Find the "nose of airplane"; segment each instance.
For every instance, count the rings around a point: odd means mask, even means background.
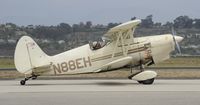
[[[175,36],[175,40],[178,42],[181,42],[183,39],[183,37],[179,36]]]

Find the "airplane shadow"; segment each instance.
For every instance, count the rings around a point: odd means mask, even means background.
[[[95,86],[93,85],[100,86],[128,86],[128,85],[132,86],[130,85],[135,86],[142,85],[144,84],[140,84],[136,82],[131,82],[133,83],[129,82],[128,83],[120,82],[111,82],[107,81],[109,82],[100,82],[84,83],[40,83],[42,84],[38,83],[37,84],[35,83],[28,83],[24,86],[71,86],[69,85],[74,86],[78,85],[76,86],[82,86],[80,85],[84,86],[89,85],[93,86],[91,85]],[[154,84],[150,85],[144,85],[147,86],[151,86],[164,85],[162,86],[167,85],[200,85],[200,83],[189,83],[191,84],[185,83],[163,83],[159,82],[157,83],[155,82]],[[18,86],[21,84],[17,84]],[[16,86],[15,84],[14,86]]]
[[[129,83],[115,82],[97,82],[96,85],[107,86],[122,86],[129,85],[138,84],[136,83]]]
[[[52,86],[50,85],[55,86],[59,86],[64,85],[62,86],[67,86],[70,85],[68,86],[73,85],[71,86],[75,85],[79,86],[80,85],[91,85],[106,86],[119,86],[134,85],[140,85],[137,83],[132,83],[128,82],[130,83],[118,82],[111,82],[107,81],[109,82],[98,82],[84,83],[40,83],[42,84],[38,83],[37,84],[35,83],[27,82],[25,86]]]
[[[126,86],[130,85],[134,86],[143,85],[141,84],[140,84],[134,81],[132,82],[129,81],[129,82],[112,81],[97,81],[87,82],[83,83],[85,82],[75,83],[77,82],[72,83],[72,82],[70,83],[66,81],[66,82],[57,83],[53,83],[48,81],[44,83],[45,82],[39,83],[37,81],[37,83],[30,81],[28,81],[25,86],[70,86],[70,85],[74,86],[72,85],[76,86],[74,85],[79,86],[85,86],[83,85],[88,86],[86,85],[90,86],[89,85],[93,86],[97,85],[95,86]],[[155,85],[153,86],[161,85],[165,86],[163,85],[200,85],[200,83],[186,83],[188,82],[184,83],[185,82],[181,83],[176,83],[170,82],[170,81],[166,83],[167,82],[162,83],[164,82],[156,81],[158,82],[154,81],[156,82],[151,85],[149,85],[150,86]],[[20,86],[20,84],[14,84],[11,86]],[[149,86],[147,85],[145,85],[147,86]]]

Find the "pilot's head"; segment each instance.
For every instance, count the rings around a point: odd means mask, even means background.
[[[96,46],[97,45],[97,41],[94,41],[93,44],[93,46]]]

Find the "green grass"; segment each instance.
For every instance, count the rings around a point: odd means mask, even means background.
[[[180,58],[171,58],[157,65],[152,66],[154,67],[200,67],[200,58],[198,57],[182,58],[178,57]],[[191,70],[179,70],[175,69],[171,70],[159,70],[155,69],[155,70],[158,74],[158,78],[200,78],[200,71],[199,69]],[[130,73],[129,69],[121,69],[121,70],[109,72],[101,73],[87,74],[73,75],[69,75],[63,77],[65,78],[124,78],[124,79],[128,77],[130,74]],[[8,79],[23,78],[24,76],[24,75],[16,71],[12,71],[2,70],[4,71],[0,71],[0,79]],[[12,58],[0,58],[0,68],[14,68],[14,62]],[[63,76],[58,76],[61,77]]]
[[[180,58],[171,58],[167,60],[156,65],[154,66],[157,67],[200,67],[200,58],[198,57],[194,58],[196,57],[189,57],[191,58],[185,57],[186,58],[182,57]]]
[[[15,68],[14,64],[14,60],[11,58],[0,58],[0,68]]]
[[[167,60],[156,65],[151,66],[153,67],[200,67],[200,58],[198,57],[194,58],[196,57],[179,57],[177,58],[171,58]],[[15,68],[14,63],[14,62],[13,58],[0,58],[0,68]]]
[[[38,78],[45,79],[85,79],[89,78],[104,79],[127,79],[128,76],[131,75],[130,69],[120,69],[122,70],[106,72],[100,73],[82,74],[73,75],[69,75],[51,76],[42,76]],[[155,69],[157,70],[153,70],[158,73],[157,79],[158,78],[162,78],[166,79],[166,78],[183,79],[200,79],[200,71],[199,69],[191,70],[183,69],[185,70],[179,69],[163,70],[159,70]],[[24,78],[24,75],[16,71],[12,71],[2,70],[4,71],[0,71],[0,79],[13,79]],[[139,72],[137,71],[133,71],[133,73]]]

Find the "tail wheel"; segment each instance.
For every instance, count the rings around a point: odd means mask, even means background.
[[[20,83],[21,85],[25,85],[26,81],[25,80],[21,80]]]
[[[153,78],[151,79],[150,79],[142,81],[138,81],[138,83],[148,85],[153,84],[154,80],[154,78]]]
[[[26,77],[25,79],[20,81],[21,86],[22,85],[25,85],[26,84],[26,80],[27,82],[31,77],[34,81],[35,78],[36,80],[38,75],[36,75],[32,74],[30,77]]]

